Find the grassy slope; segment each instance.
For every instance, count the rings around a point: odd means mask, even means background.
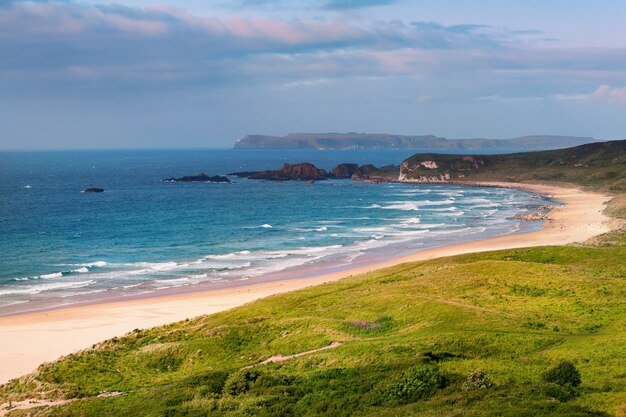
[[[510,415],[607,415],[626,405],[626,263],[626,246],[605,247],[548,247],[459,256],[400,266],[285,295],[276,296],[229,311],[150,330],[137,331],[122,339],[105,342],[93,349],[40,368],[35,376],[3,386],[0,397],[29,397],[42,390],[50,392],[48,396],[91,397],[102,391],[121,391],[127,394],[112,398],[84,398],[49,411],[51,415],[111,416],[128,415],[369,415],[392,416],[412,412],[428,416],[469,415],[483,416]],[[411,366],[438,368],[448,382],[429,399],[403,401],[388,395],[391,388]],[[565,402],[554,400],[549,386],[541,381],[540,374],[559,359],[573,360],[583,375],[578,397]],[[237,395],[228,394],[224,381],[242,378],[241,368],[279,353],[285,355],[327,346],[332,340],[344,343],[338,348],[254,369],[257,379]],[[460,390],[466,375],[477,367],[484,370],[496,384],[493,388],[473,391]],[[350,323],[357,320],[380,324],[367,328]]]
[[[460,256],[404,265],[288,294],[275,296],[226,312],[148,330],[135,331],[123,338],[110,340],[84,352],[41,367],[35,374],[0,387],[0,401],[39,397],[80,399],[55,408],[34,410],[42,415],[83,416],[309,415],[436,416],[626,415],[626,235],[620,231],[595,240],[600,246],[568,246],[522,249]],[[574,398],[568,398],[567,391],[542,381],[541,374],[560,359],[572,360],[581,371],[583,382]],[[445,381],[431,392],[402,396],[417,385],[410,381],[416,370],[435,370]],[[326,346],[335,341],[344,343],[338,348],[248,370],[242,368],[278,354],[288,355]],[[488,389],[465,391],[461,387],[469,372],[481,368],[496,385]],[[574,181],[607,189],[624,173],[616,165],[617,175],[598,180],[580,179]],[[626,196],[615,198],[609,213],[626,219]],[[100,392],[122,391],[124,395],[107,398],[94,397]],[[34,412],[15,410],[15,416]]]
[[[565,182],[601,188],[614,192],[626,192],[626,140],[588,144],[567,149],[502,155],[481,155],[475,157],[485,164],[474,167],[470,161],[464,161],[462,155],[417,154],[406,160],[416,166],[422,161],[430,160],[437,161],[440,167],[436,170],[420,167],[414,172],[414,176],[431,175],[449,172],[454,180],[459,179],[473,181],[512,181],[516,182],[537,181]]]

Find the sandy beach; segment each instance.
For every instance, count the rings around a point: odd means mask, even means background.
[[[609,218],[603,214],[606,202],[610,200],[610,196],[569,188],[541,185],[488,183],[484,185],[513,187],[551,196],[555,200],[566,204],[552,210],[540,231],[504,236],[466,243],[455,244],[422,251],[390,261],[307,278],[283,280],[223,289],[73,307],[5,317],[0,317],[0,364],[0,384],[30,372],[40,364],[88,347],[105,339],[122,335],[136,328],[148,328],[204,314],[211,314],[245,304],[270,295],[282,293],[337,280],[347,276],[359,274],[403,263],[474,252],[546,245],[559,245],[584,241],[611,229]]]

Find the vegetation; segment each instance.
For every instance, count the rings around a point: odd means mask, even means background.
[[[414,415],[435,416],[510,416],[531,415],[572,416],[613,415],[626,405],[626,280],[626,245],[598,247],[543,247],[473,254],[403,265],[292,293],[272,297],[222,313],[197,318],[149,330],[137,330],[121,338],[106,341],[83,352],[40,367],[36,373],[0,387],[1,402],[39,397],[76,399],[58,407],[38,409],[41,415],[84,416],[234,416],[345,415],[380,416]],[[327,346],[332,342],[341,342],[340,346],[284,361],[249,367],[277,354],[288,355]],[[119,396],[97,397],[102,393],[121,392]],[[25,415],[26,411],[15,410],[12,415]]]
[[[568,385],[574,387],[581,385],[581,377],[580,373],[574,364],[570,361],[562,361],[544,373],[543,378],[545,381],[555,383],[564,386]]]
[[[487,389],[492,387],[493,383],[483,370],[477,370],[473,371],[468,375],[466,380],[462,387],[463,390],[466,391],[480,389]]]
[[[418,154],[404,161],[412,168],[411,175],[413,177],[449,174],[452,180],[472,181],[509,181],[514,182],[537,181],[547,181],[579,184],[614,192],[626,192],[626,140],[585,144],[567,149],[500,155],[477,155],[470,157],[460,155]],[[424,161],[435,161],[438,166],[434,169],[420,164]]]

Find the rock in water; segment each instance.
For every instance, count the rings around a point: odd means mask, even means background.
[[[274,170],[254,172],[249,172],[233,173],[232,175],[247,177],[251,179],[277,181],[300,180],[305,181],[314,180],[323,180],[327,178],[326,172],[322,169],[317,168],[316,166],[310,163],[304,162],[305,163],[291,164],[284,164],[283,168],[278,170]]]
[[[358,165],[351,163],[342,163],[333,168],[330,173],[328,177],[339,179],[347,179],[351,178],[358,169]]]
[[[230,183],[230,181],[227,177],[215,175],[216,176],[209,176],[203,172],[195,176],[186,176],[179,178],[173,178],[163,179],[162,182],[204,182],[225,183]]]
[[[93,187],[91,188],[87,188],[82,191],[85,193],[100,193],[104,192],[104,189],[100,188],[97,188]]]

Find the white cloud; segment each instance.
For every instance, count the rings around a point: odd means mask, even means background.
[[[516,97],[512,96],[502,96],[497,94],[495,95],[482,96],[475,99],[476,101],[485,102],[515,103],[524,103],[542,101],[543,99],[542,97],[530,96],[520,96]]]
[[[605,84],[600,86],[597,90],[589,96],[593,99],[603,101],[613,104],[626,105],[626,86],[619,88],[620,87],[613,88]]]
[[[597,101],[615,105],[626,105],[626,86],[622,87],[612,87],[606,84],[604,84],[599,86],[596,90],[590,93],[582,94],[558,94],[553,97],[557,101]]]

